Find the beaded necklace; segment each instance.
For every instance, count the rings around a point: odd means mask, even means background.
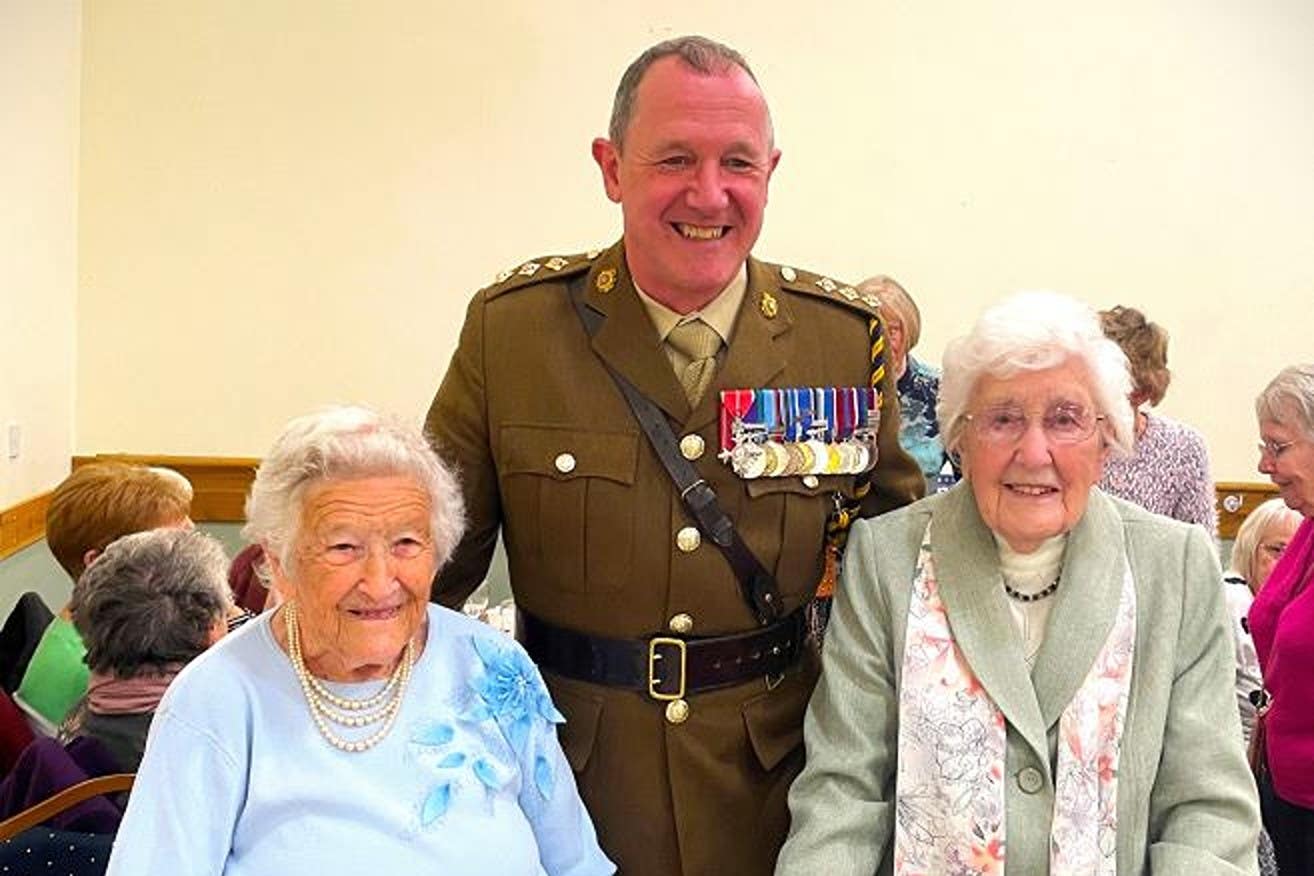
[[[340,696],[329,690],[306,669],[300,645],[296,603],[288,602],[284,609],[289,656],[308,704],[313,721],[323,738],[334,747],[347,752],[361,752],[372,748],[385,738],[398,715],[414,661],[414,640],[408,639],[402,658],[382,688],[371,696],[359,699]],[[381,724],[372,734],[359,739],[345,739],[332,729],[330,722],[344,727],[366,728]]]
[[[1003,586],[1006,593],[1009,597],[1019,602],[1028,603],[1040,601],[1054,594],[1058,588],[1061,579],[1057,577],[1050,584],[1038,592],[1032,593],[1027,593],[1019,591],[1012,587],[1005,581]]]

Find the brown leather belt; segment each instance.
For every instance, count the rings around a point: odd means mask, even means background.
[[[797,660],[802,650],[805,632],[804,609],[800,608],[784,619],[759,630],[741,634],[690,639],[661,635],[645,639],[617,639],[594,636],[557,626],[520,609],[516,635],[539,667],[567,678],[642,692],[659,701],[680,699],[694,693],[730,686],[756,678],[779,676]]]

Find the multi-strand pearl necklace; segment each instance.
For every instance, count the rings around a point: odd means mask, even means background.
[[[329,690],[307,670],[301,650],[295,602],[288,602],[284,608],[289,657],[309,706],[312,719],[325,740],[338,749],[348,752],[361,752],[372,748],[385,738],[398,715],[414,661],[414,639],[408,640],[401,658],[382,689],[367,698],[355,699],[341,696]],[[380,724],[370,735],[359,739],[345,739],[332,729],[330,722],[344,727],[365,728]]]

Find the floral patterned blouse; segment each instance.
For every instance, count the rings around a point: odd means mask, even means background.
[[[933,484],[948,458],[941,440],[936,411],[940,379],[939,370],[908,355],[905,373],[897,381],[900,410],[900,445],[917,463],[928,483],[928,487]]]

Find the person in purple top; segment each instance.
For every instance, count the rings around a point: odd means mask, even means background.
[[[1269,699],[1260,735],[1266,767],[1259,779],[1263,820],[1274,844],[1280,873],[1314,874],[1314,706],[1314,587],[1309,586],[1314,578],[1314,363],[1286,367],[1265,388],[1255,402],[1260,434],[1258,469],[1272,480],[1286,504],[1305,518],[1255,599],[1248,618]]]

